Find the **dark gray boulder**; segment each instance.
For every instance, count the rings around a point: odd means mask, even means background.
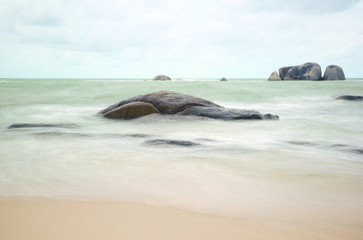
[[[301,65],[293,66],[283,67],[279,69],[279,74],[282,80],[320,80],[322,79],[321,68],[319,64],[310,62]]]
[[[363,101],[363,96],[351,95],[343,95],[338,97],[335,99],[341,100],[356,101]]]
[[[275,72],[271,73],[270,78],[269,76],[268,81],[281,81],[282,80],[277,71],[273,71]]]
[[[221,81],[226,81],[228,80],[224,77],[219,80]]]
[[[158,75],[154,77],[153,80],[159,80],[163,81],[167,80],[171,80],[171,78],[165,75]]]
[[[168,91],[160,91],[148,94],[136,96],[122,101],[111,106],[99,112],[99,114],[107,118],[130,119],[145,116],[156,113],[163,114],[172,114],[177,115],[207,117],[209,118],[220,119],[278,119],[278,116],[269,114],[264,115],[256,111],[237,109],[231,109],[225,108],[210,101],[189,95]],[[132,107],[132,117],[130,117],[130,107]],[[147,110],[139,110],[138,107],[146,109]]]
[[[334,65],[330,65],[326,67],[323,79],[326,80],[346,80],[345,75],[343,70],[340,66]]]

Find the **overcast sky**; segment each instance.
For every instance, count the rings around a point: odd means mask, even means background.
[[[151,78],[158,74],[166,74],[173,78],[208,77],[246,78],[251,77],[269,77],[270,73],[283,66],[302,64],[309,61],[319,63],[324,71],[326,65],[335,64],[342,66],[347,77],[363,77],[363,0],[204,0],[36,0],[0,0],[0,77],[42,77],[145,78]]]

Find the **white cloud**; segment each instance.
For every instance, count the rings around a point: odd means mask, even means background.
[[[149,77],[161,73],[177,77],[267,77],[273,71],[282,66],[302,63],[308,61],[318,62],[324,67],[329,64],[338,64],[344,68],[348,77],[363,76],[363,71],[360,67],[363,51],[363,1],[305,1],[269,0],[255,1],[251,0],[193,1],[137,0],[133,1],[111,0],[66,1],[58,0],[0,0],[1,7],[0,12],[0,76],[9,77]]]

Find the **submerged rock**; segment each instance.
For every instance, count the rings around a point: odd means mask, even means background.
[[[363,154],[363,149],[353,149],[353,152],[360,154]]]
[[[158,75],[154,77],[153,80],[161,80],[162,81],[167,80],[171,80],[171,78],[165,75]]]
[[[278,116],[269,114],[264,115],[257,111],[252,110],[236,109],[229,108],[213,107],[208,107],[192,106],[194,107],[190,107],[183,111],[176,114],[183,115],[192,115],[202,117],[206,117],[216,119],[230,120],[243,119],[253,119],[257,120],[264,119],[278,119]]]
[[[21,128],[76,128],[80,127],[79,125],[75,124],[53,124],[33,123],[15,123],[17,124],[13,124],[9,126],[8,125],[8,129]]]
[[[153,135],[144,134],[140,133],[131,134],[113,133],[87,133],[67,132],[60,132],[52,131],[50,132],[39,132],[33,133],[31,134],[36,136],[57,137],[80,137],[99,138],[103,138],[101,139],[108,138],[118,139],[131,138],[144,138],[153,137]]]
[[[317,144],[312,142],[306,141],[288,141],[287,143],[295,145],[304,146],[316,146]]]
[[[343,95],[338,97],[335,99],[341,100],[356,101],[363,101],[363,96],[351,95]]]
[[[132,119],[156,113],[163,114],[172,114],[188,116],[198,116],[211,118],[228,120],[229,119],[278,119],[277,115],[266,114],[264,115],[256,111],[239,109],[231,109],[225,108],[210,101],[189,95],[168,91],[161,91],[148,94],[136,96],[122,101],[111,106],[98,113],[107,118],[128,119]]]
[[[346,80],[345,75],[343,70],[340,66],[334,65],[330,65],[326,67],[323,79],[326,80]]]
[[[202,145],[200,144],[195,142],[182,140],[177,140],[159,139],[155,139],[151,140],[148,140],[144,142],[144,144],[156,146],[161,146],[168,145],[175,146],[188,147],[192,147]]]
[[[340,151],[353,153],[358,154],[363,154],[363,149],[356,146],[343,144],[335,144],[324,142],[320,142],[300,141],[287,141],[287,143],[300,146],[303,147],[311,147],[325,149],[330,149]]]
[[[281,81],[282,80],[277,71],[273,71],[275,72],[271,73],[270,78],[269,76],[268,81]]]
[[[33,133],[31,134],[37,136],[54,137],[72,137],[70,138],[79,137],[91,137],[91,135],[89,134],[80,133],[68,132],[57,132],[53,131],[51,132],[39,132]]]
[[[301,65],[293,66],[283,67],[279,69],[279,74],[282,80],[320,80],[322,79],[321,74],[322,76],[320,64],[310,62]]]

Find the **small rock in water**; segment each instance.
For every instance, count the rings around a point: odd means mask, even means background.
[[[343,95],[338,97],[335,99],[341,100],[356,101],[363,101],[363,96],[351,95]]]
[[[353,149],[353,152],[360,154],[363,154],[363,149]]]
[[[228,80],[224,77],[219,80],[221,81],[226,81]]]
[[[200,144],[195,142],[182,140],[177,140],[159,139],[154,139],[152,140],[148,140],[144,142],[145,144],[157,146],[171,145],[174,146],[191,147],[202,145]]]
[[[21,128],[76,128],[80,127],[79,125],[75,124],[53,124],[33,123],[15,123],[17,124],[13,124],[9,126],[8,125],[8,129]]]
[[[316,146],[317,144],[312,142],[304,141],[288,141],[287,143],[295,145],[306,146]]]
[[[38,136],[55,137],[84,137],[88,137],[92,136],[90,134],[78,133],[59,132],[38,132],[36,133],[32,133],[32,135]]]

